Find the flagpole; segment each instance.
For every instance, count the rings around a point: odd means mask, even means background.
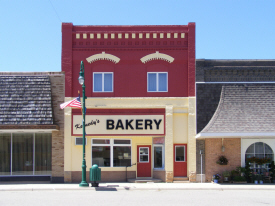
[[[86,187],[90,185],[86,182],[86,168],[85,151],[85,134],[86,136],[85,127],[85,100],[87,97],[85,95],[85,82],[84,77],[85,75],[84,70],[84,64],[82,60],[81,62],[81,66],[78,81],[79,79],[79,82],[82,86],[82,92],[83,96],[82,101],[82,112],[83,118],[82,122],[83,134],[83,141],[82,139],[83,147],[83,153],[82,170],[82,180],[80,184],[78,185],[81,187]]]

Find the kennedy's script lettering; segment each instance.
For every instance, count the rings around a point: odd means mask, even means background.
[[[97,118],[96,120],[92,120],[88,123],[84,125],[87,127],[87,126],[96,125],[97,123],[101,123],[100,122]],[[77,129],[81,129],[82,128],[82,124],[76,124],[75,127]]]

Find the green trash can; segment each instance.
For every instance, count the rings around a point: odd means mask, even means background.
[[[97,167],[99,166],[96,164],[95,163],[92,167],[91,169],[90,167],[90,181],[92,181],[92,187],[98,187],[98,184],[100,184],[95,182],[97,181],[101,181],[101,169]]]

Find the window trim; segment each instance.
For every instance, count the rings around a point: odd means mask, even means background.
[[[149,163],[150,159],[149,161],[150,156],[149,152],[150,154],[150,148],[145,146],[141,146],[143,147],[139,147],[139,152],[138,150],[139,154],[139,162],[142,163]],[[141,161],[141,157],[140,150],[143,148],[147,148],[148,150],[148,155],[147,153],[148,159],[147,161]]]
[[[105,92],[109,93],[107,92],[113,92],[114,88],[114,76],[113,72],[93,72],[93,92],[98,93]],[[110,91],[104,91],[104,74],[112,74],[112,90]],[[102,85],[102,90],[100,91],[95,91],[95,74],[101,74],[102,76],[102,83],[101,87]]]
[[[265,159],[266,155],[272,155],[273,157],[272,162],[274,158],[274,152],[271,146],[268,144],[264,142],[258,142],[260,141],[256,142],[255,142],[251,144],[246,148],[245,152],[244,156],[245,154],[245,163],[246,161],[246,155],[250,155],[254,156],[259,155],[263,155]],[[263,153],[256,153],[256,143],[262,143],[263,145],[263,151],[264,149]],[[272,151],[272,153],[267,153],[265,150],[265,145],[269,146]],[[253,153],[247,152],[247,151],[250,146],[252,146],[253,144]]]
[[[130,147],[131,151],[131,157],[130,161],[131,159],[130,165],[132,165],[132,140],[130,139],[126,139],[116,138],[114,139],[104,138],[104,140],[109,140],[111,142],[108,144],[93,144],[93,140],[103,140],[102,138],[92,138],[91,141],[91,165],[93,165],[93,158],[92,156],[93,152],[92,147],[95,146],[104,146],[108,147],[109,145],[110,149],[110,165],[109,167],[101,166],[99,167],[110,168],[122,168],[126,166],[113,166],[113,147],[116,146],[125,146]],[[114,141],[117,140],[130,140],[130,144],[115,144]]]
[[[174,161],[177,162],[186,162],[186,146],[184,145],[175,145],[175,154]],[[183,161],[181,160],[182,161],[177,161],[176,159],[177,155],[176,157],[176,150],[177,152],[176,148],[178,147],[183,147],[184,149],[184,160]]]
[[[168,72],[147,72],[147,92],[168,92]],[[158,85],[159,81],[159,74],[163,74],[165,73],[167,77],[166,86],[167,90],[165,91],[159,91],[159,83]],[[149,91],[148,84],[149,86],[149,74],[156,74],[156,91]]]
[[[153,169],[156,170],[163,170],[165,167],[164,162],[165,164],[164,157],[165,159],[164,152],[164,145],[160,144],[154,144],[153,147],[153,153],[152,151],[153,155]],[[155,168],[154,166],[155,164],[154,163],[155,159],[154,158],[155,154],[154,151],[155,147],[161,147],[162,149],[162,167],[160,168]]]

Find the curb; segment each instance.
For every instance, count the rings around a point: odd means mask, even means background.
[[[57,191],[80,190],[101,191],[118,191],[125,190],[123,191],[138,190],[155,190],[159,191],[166,190],[214,190],[218,191],[231,190],[275,190],[275,186],[268,187],[264,186],[264,187],[259,186],[243,187],[235,187],[237,186],[231,187],[214,187],[210,186],[206,187],[158,187],[156,184],[156,187],[137,187],[133,186],[133,187],[124,186],[110,187],[106,186],[92,187],[32,187],[34,186],[28,187],[1,187],[0,185],[0,192],[3,191]]]

